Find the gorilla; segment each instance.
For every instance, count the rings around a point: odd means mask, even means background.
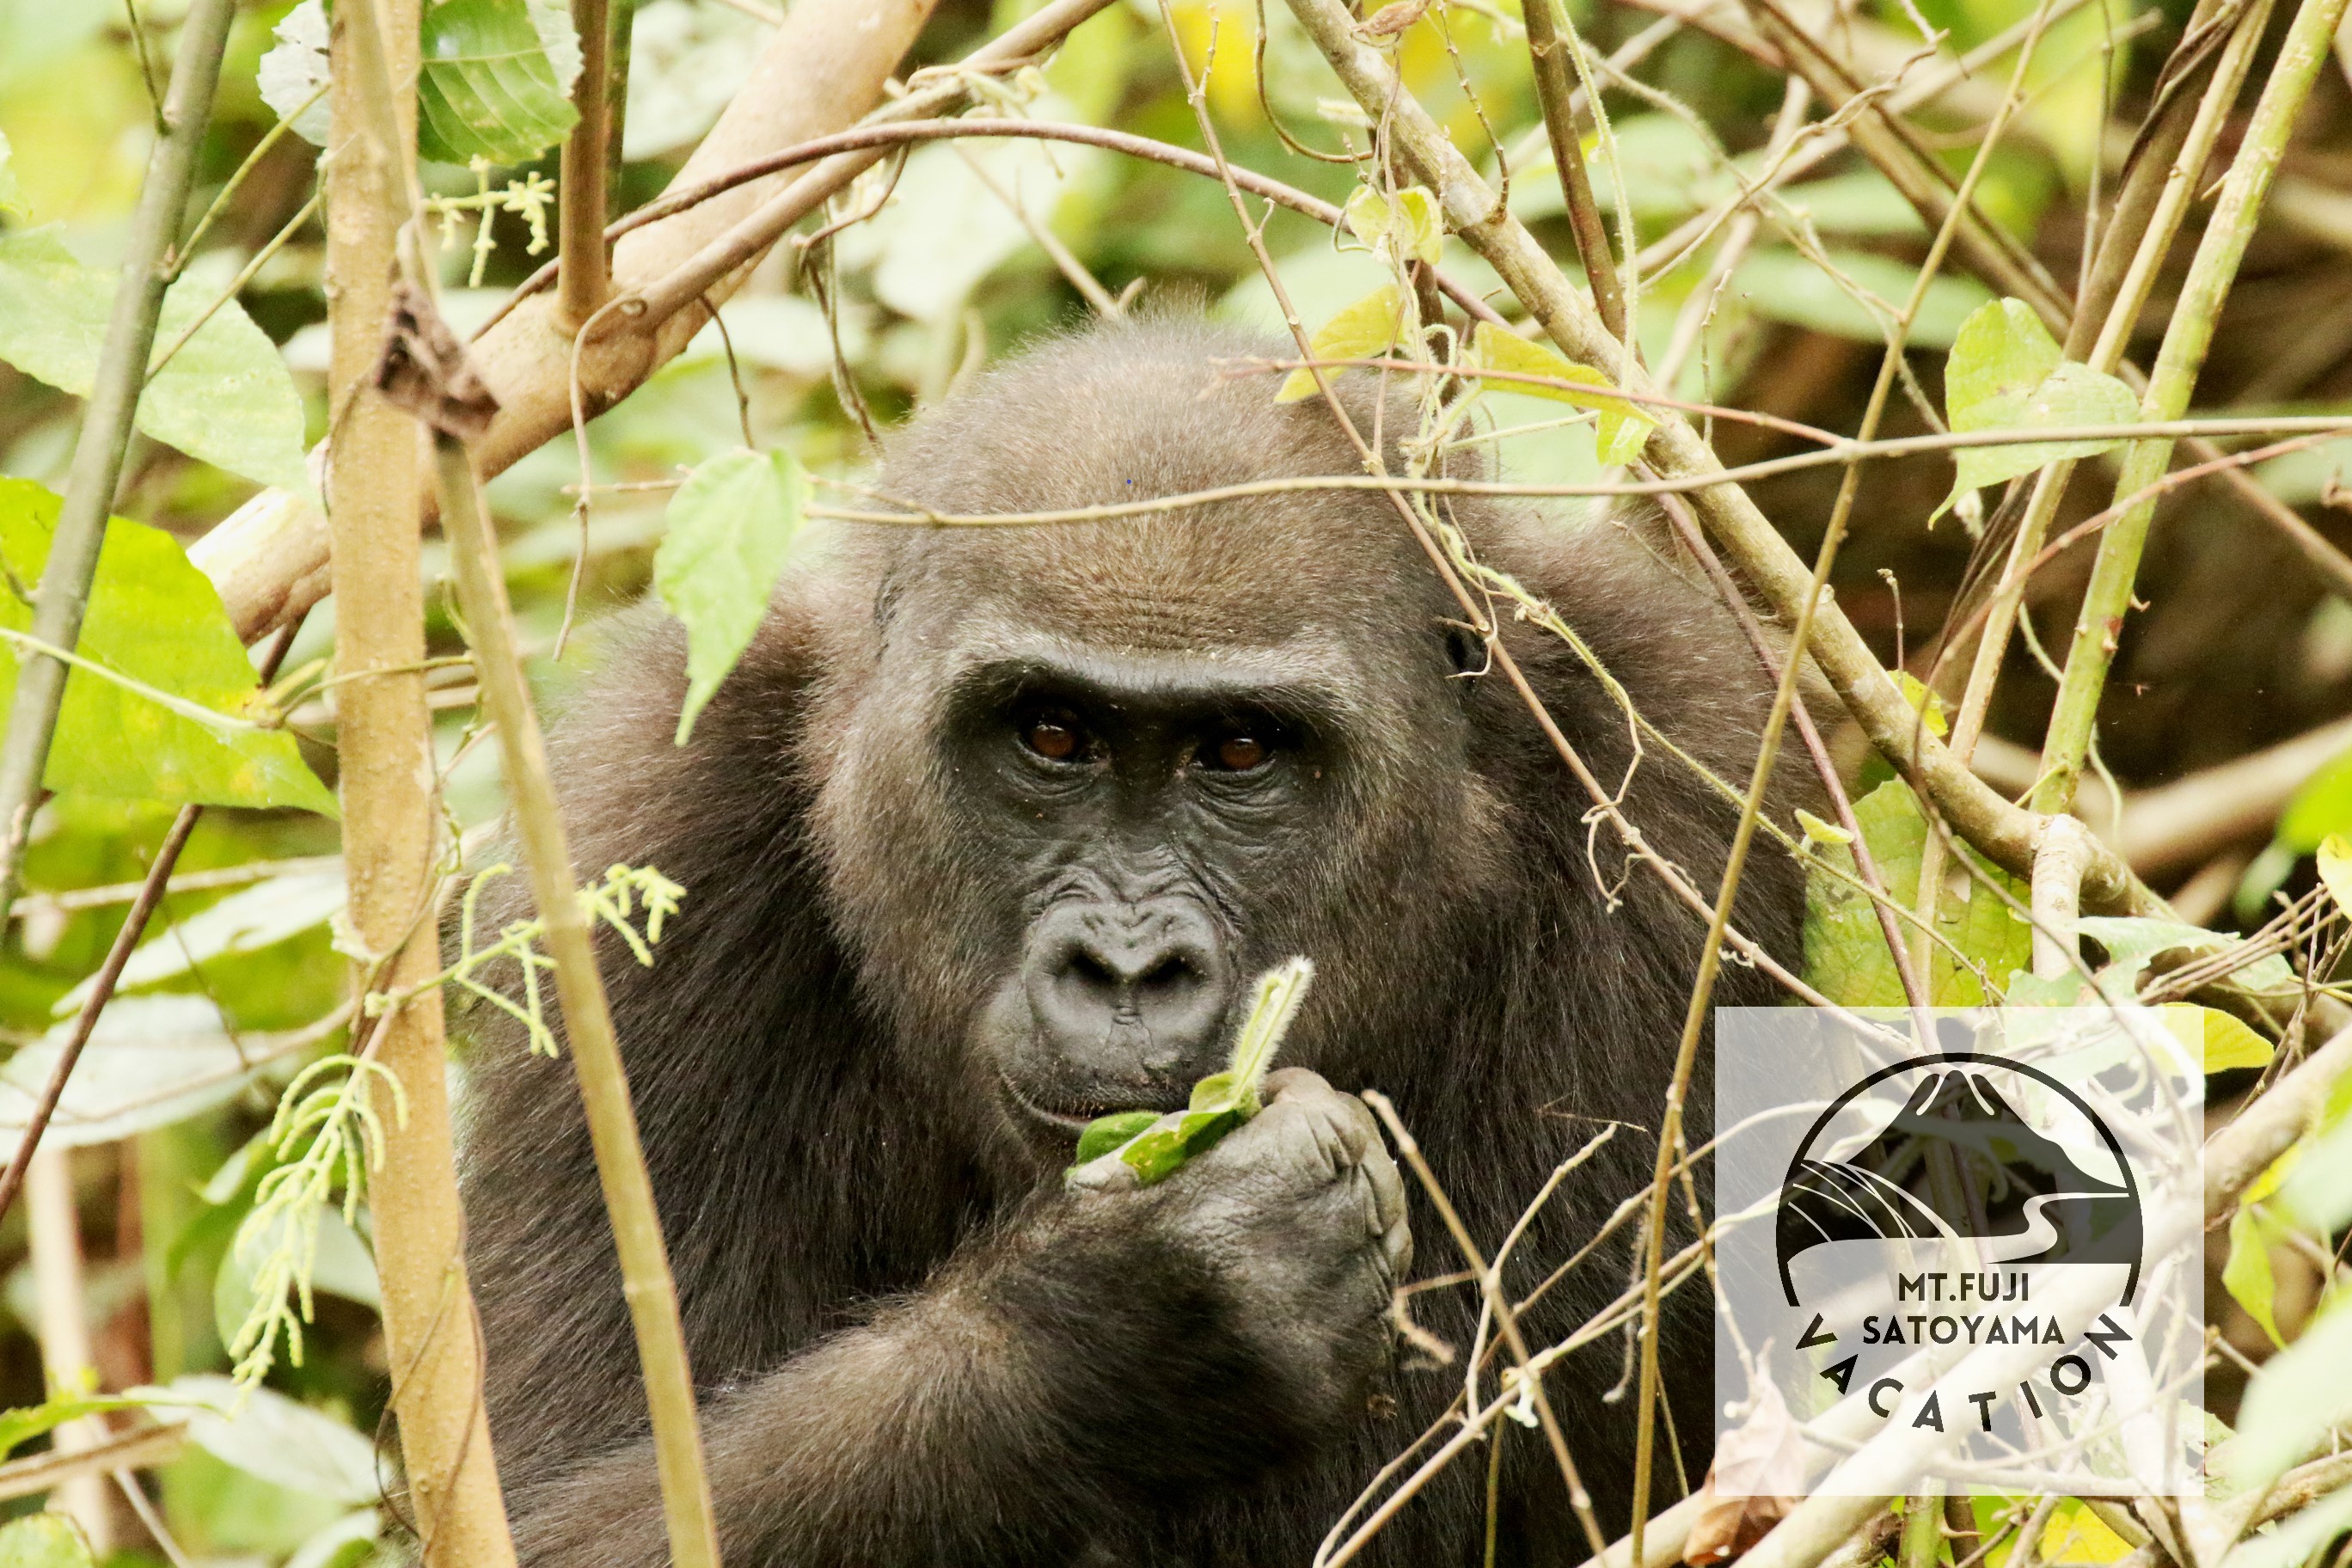
[[[616,862],[656,866],[689,890],[650,968],[608,942],[604,964],[681,1300],[728,1564],[1306,1563],[1347,1503],[1460,1392],[1476,1287],[1441,1280],[1409,1300],[1423,1352],[1399,1345],[1391,1310],[1417,1250],[1424,1278],[1465,1267],[1419,1184],[1403,1182],[1358,1089],[1389,1094],[1475,1243],[1491,1253],[1557,1165],[1609,1121],[1629,1123],[1540,1210],[1516,1247],[1507,1283],[1524,1296],[1644,1184],[1704,924],[1623,854],[1382,495],[1307,486],[1113,520],[1014,526],[841,525],[795,559],[755,640],[682,748],[671,742],[686,683],[683,636],[656,616],[623,616],[551,741],[582,879]],[[635,1350],[571,1068],[503,1048],[472,1060],[463,1173],[494,1437],[522,1559],[531,1568],[652,1568],[667,1555]],[[905,509],[978,515],[1084,508],[1260,480],[1362,473],[1361,458],[1320,398],[1285,405],[1232,362],[1278,352],[1256,337],[1167,315],[1064,336],[971,380],[896,437],[879,485]],[[1750,643],[1696,576],[1631,525],[1568,523],[1486,498],[1447,497],[1440,510],[1476,554],[1559,610],[1654,724],[1723,778],[1746,781],[1770,690]],[[1077,1131],[1106,1110],[1181,1108],[1193,1080],[1222,1067],[1255,974],[1295,953],[1318,967],[1261,1114],[1161,1184],[1066,1185]],[[1639,757],[1624,711],[1573,649],[1504,605],[1502,636],[1556,721],[1658,850],[1711,892],[1738,814],[1654,741]],[[1499,1561],[1573,1564],[1590,1553],[1545,1438],[1507,1423],[1396,1515],[1364,1560],[1429,1564],[1481,1560],[1492,1486]],[[1625,1529],[1633,1448],[1628,1334],[1605,1334],[1546,1379],[1606,1531]],[[1711,1439],[1708,1304],[1688,1289],[1670,1298],[1658,1501],[1696,1485]],[[1531,1344],[1560,1339],[1638,1278],[1629,1224],[1526,1314]],[[1755,857],[1740,925],[1781,956],[1797,944],[1802,886],[1787,857]],[[1342,396],[1398,470],[1412,413],[1359,372]],[[1721,1003],[1771,1001],[1764,976],[1729,965]]]

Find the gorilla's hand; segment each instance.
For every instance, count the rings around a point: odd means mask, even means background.
[[[1292,1068],[1269,1075],[1263,1111],[1158,1186],[1136,1193],[1134,1173],[1113,1155],[1093,1162],[1070,1178],[1082,1204],[1110,1224],[1140,1224],[1141,1236],[1199,1267],[1222,1299],[1216,1319],[1244,1342],[1252,1359],[1272,1369],[1303,1426],[1321,1432],[1362,1415],[1367,1386],[1385,1358],[1389,1338],[1384,1321],[1395,1282],[1409,1269],[1412,1250],[1402,1181],[1368,1108],[1308,1070]]]

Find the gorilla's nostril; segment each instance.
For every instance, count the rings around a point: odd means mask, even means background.
[[[1071,954],[1067,963],[1069,975],[1088,989],[1118,990],[1122,983],[1121,977],[1105,960],[1081,948]]]
[[[1200,979],[1192,963],[1181,955],[1171,955],[1141,975],[1136,982],[1136,989],[1140,993],[1164,995],[1189,989]]]

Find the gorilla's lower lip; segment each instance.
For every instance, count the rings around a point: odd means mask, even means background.
[[[1104,1113],[1097,1111],[1068,1111],[1047,1109],[1030,1099],[1000,1073],[1000,1085],[1006,1098],[1024,1117],[1036,1123],[1075,1140],[1096,1117]]]

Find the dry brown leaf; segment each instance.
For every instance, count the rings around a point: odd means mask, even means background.
[[[1806,1443],[1776,1386],[1766,1381],[1759,1384],[1748,1421],[1721,1438],[1698,1496],[1698,1514],[1685,1544],[1684,1562],[1690,1568],[1716,1568],[1746,1553],[1790,1511],[1803,1491]]]

